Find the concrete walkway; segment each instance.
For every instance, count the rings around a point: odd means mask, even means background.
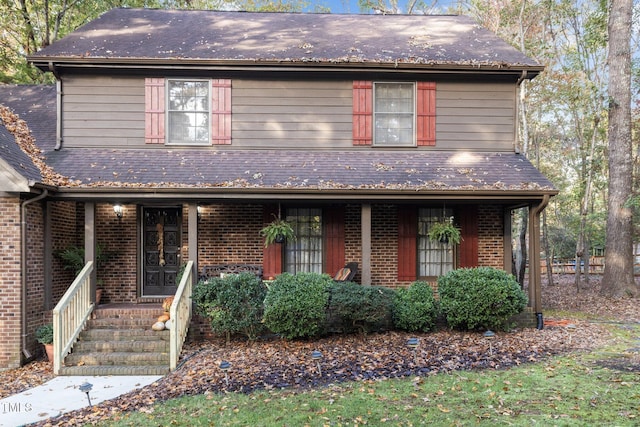
[[[85,383],[90,383],[92,387],[89,396],[94,405],[148,385],[163,377],[161,376],[59,376],[41,385],[12,396],[0,400],[0,427],[14,427],[36,422],[60,415],[89,405],[86,393],[80,391],[79,387]]]

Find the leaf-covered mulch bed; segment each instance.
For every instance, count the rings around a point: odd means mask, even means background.
[[[335,336],[313,341],[285,341],[277,339],[257,342],[234,341],[228,346],[223,340],[193,345],[185,352],[179,369],[151,385],[94,407],[76,411],[36,424],[42,426],[83,425],[109,418],[127,410],[144,410],[156,402],[175,397],[221,391],[235,391],[248,392],[259,389],[315,387],[337,382],[402,377],[474,369],[497,369],[538,361],[548,356],[575,351],[585,351],[605,345],[610,336],[604,326],[591,320],[595,318],[633,323],[639,322],[638,299],[614,300],[600,298],[597,284],[594,280],[577,294],[570,275],[552,287],[543,287],[543,305],[551,309],[586,312],[590,321],[568,318],[549,319],[543,330],[527,329],[498,334],[491,342],[480,333],[467,333],[444,330],[425,334],[390,332],[382,334]],[[24,379],[32,375],[46,381],[52,375],[46,368],[42,371],[43,361],[16,370],[0,373],[1,397],[37,384]],[[409,337],[419,337],[419,347],[415,352],[405,345]],[[218,368],[222,360],[232,363],[227,375]],[[310,356],[315,349],[323,353],[319,362]],[[569,323],[577,328],[566,328]]]

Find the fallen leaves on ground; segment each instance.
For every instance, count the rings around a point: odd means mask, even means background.
[[[45,360],[38,360],[28,364],[21,368],[8,370],[0,372],[0,399],[5,398],[9,396],[26,390],[50,380],[54,377],[51,363]]]
[[[224,339],[193,345],[185,351],[178,369],[151,385],[90,408],[76,411],[35,424],[41,426],[84,425],[111,418],[129,410],[146,410],[159,401],[182,396],[230,391],[249,393],[254,390],[289,388],[302,389],[342,382],[404,377],[418,378],[443,372],[477,369],[500,369],[525,363],[534,363],[550,356],[575,351],[588,351],[605,345],[611,336],[603,326],[593,322],[576,319],[556,319],[555,325],[541,329],[524,329],[498,334],[489,342],[481,332],[461,332],[445,330],[421,334],[390,332],[365,336],[358,335],[334,336],[312,341],[287,341],[278,339],[250,342],[237,340],[226,346]],[[543,286],[543,306],[551,308],[572,311],[584,311],[597,316],[629,322],[637,321],[638,313],[629,308],[638,305],[638,299],[622,300],[603,299],[597,294],[598,286],[593,283],[578,292],[566,283],[559,283],[553,287]],[[410,337],[419,337],[419,346],[415,352],[405,344]],[[218,368],[222,361],[230,361],[231,367],[226,373]],[[322,359],[314,360],[310,355],[316,350],[322,353]],[[569,324],[575,325],[576,329],[565,327]]]

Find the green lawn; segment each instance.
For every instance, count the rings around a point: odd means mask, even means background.
[[[436,426],[476,425],[499,426],[640,426],[640,370],[638,354],[627,350],[638,340],[640,326],[622,328],[611,325],[615,338],[610,346],[593,353],[574,354],[504,370],[464,371],[398,380],[373,381],[337,384],[314,390],[267,390],[246,395],[237,393],[212,394],[169,400],[120,417],[102,425],[111,426],[347,426],[376,425],[411,426],[430,424]]]

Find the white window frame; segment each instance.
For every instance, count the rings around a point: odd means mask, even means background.
[[[204,79],[176,78],[168,78],[166,85],[166,121],[165,125],[166,131],[166,145],[173,145],[207,146],[211,144],[212,133],[211,126],[212,105],[211,100],[211,84],[210,80]],[[172,130],[171,121],[172,115],[181,111],[170,109],[171,103],[170,95],[172,83],[175,82],[205,83],[207,90],[207,108],[206,112],[202,110],[183,110],[189,113],[205,113],[206,119],[206,129],[207,135],[206,140],[176,140],[172,139]]]
[[[417,110],[417,83],[414,81],[381,81],[377,82],[373,82],[373,145],[380,147],[415,147],[417,144],[416,122]],[[396,143],[383,142],[378,134],[378,128],[377,124],[379,119],[386,115],[390,116],[395,113],[408,115],[409,112],[404,113],[398,112],[378,111],[377,107],[377,85],[412,85],[412,97],[411,128],[411,139],[406,141],[399,141]]]

